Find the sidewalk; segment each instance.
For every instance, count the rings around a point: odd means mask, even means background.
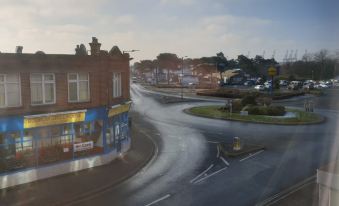
[[[8,206],[13,205],[17,206],[22,205],[63,205],[81,199],[102,191],[118,184],[137,173],[153,156],[155,147],[154,143],[147,137],[143,134],[138,132],[138,128],[133,123],[132,130],[132,145],[130,151],[121,159],[117,159],[106,165],[55,177],[6,189],[0,190],[0,205],[4,205]]]

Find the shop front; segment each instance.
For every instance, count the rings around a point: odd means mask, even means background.
[[[124,104],[108,110],[105,107],[92,109],[76,111],[55,113],[51,113],[39,115],[21,116],[4,118],[0,118],[0,174],[16,171],[28,168],[43,166],[48,164],[74,160],[91,156],[105,154],[115,151],[118,153],[124,152],[129,149],[130,139],[128,120],[128,116],[129,104]]]

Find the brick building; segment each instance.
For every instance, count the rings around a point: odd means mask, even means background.
[[[43,165],[54,165],[50,163],[68,162],[90,157],[110,154],[115,155],[128,150],[130,142],[128,119],[128,112],[130,103],[129,84],[129,64],[130,58],[128,53],[122,53],[116,45],[108,52],[99,49],[101,45],[94,36],[90,45],[91,48],[89,56],[84,45],[77,46],[75,55],[55,54],[47,54],[40,52],[33,54],[22,53],[22,47],[18,47],[16,53],[0,53],[0,175],[6,173],[29,168],[38,169]],[[97,164],[84,166],[78,169],[83,169],[90,166],[100,165],[102,161]]]

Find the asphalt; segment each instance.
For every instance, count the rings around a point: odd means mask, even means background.
[[[150,125],[141,127],[137,122],[133,122],[132,127],[132,143],[130,151],[124,156],[111,162],[110,164],[55,177],[6,189],[0,190],[0,205],[12,206],[25,205],[71,205],[81,200],[99,195],[109,188],[113,188],[123,182],[123,181],[136,174],[152,159],[156,151],[156,146],[152,138],[146,134],[151,132],[149,131],[155,129]],[[133,113],[132,118],[138,118],[138,114]]]

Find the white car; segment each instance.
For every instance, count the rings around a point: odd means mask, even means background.
[[[265,86],[263,85],[257,85],[253,88],[260,91],[264,91],[265,90]]]

